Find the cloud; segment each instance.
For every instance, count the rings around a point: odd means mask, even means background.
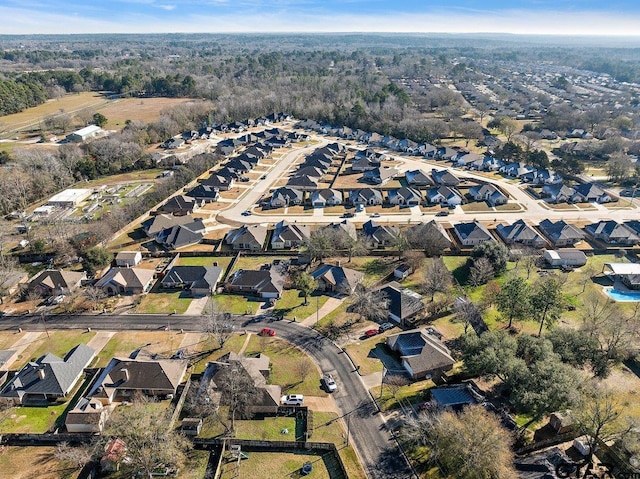
[[[158,8],[168,11],[173,11],[176,7],[176,5],[172,5],[166,4],[163,5],[159,4],[154,4],[155,7]]]

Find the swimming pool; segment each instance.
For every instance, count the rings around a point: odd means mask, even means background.
[[[620,302],[636,302],[640,301],[640,291],[621,291],[611,288],[605,288],[604,291],[605,294],[615,301]]]

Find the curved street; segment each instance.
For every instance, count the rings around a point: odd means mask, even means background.
[[[338,379],[339,389],[333,396],[349,431],[349,443],[353,445],[369,478],[374,479],[408,479],[413,477],[411,469],[376,406],[349,357],[331,341],[310,328],[287,320],[275,321],[270,318],[261,316],[234,316],[232,320],[238,329],[257,333],[266,324],[277,332],[278,336],[300,348],[312,357],[314,361],[323,372],[330,372]],[[7,316],[0,320],[0,330],[14,330],[18,329],[43,331],[47,329],[92,329],[116,331],[123,330],[166,330],[202,331],[204,324],[201,316],[171,315],[61,315],[47,316]]]

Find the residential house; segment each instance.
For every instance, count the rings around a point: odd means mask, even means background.
[[[356,157],[352,162],[351,167],[352,171],[360,172],[364,172],[374,170],[380,168],[381,164],[379,160],[372,158],[363,156],[361,157]]]
[[[196,219],[191,222],[186,224],[175,225],[164,229],[157,233],[154,237],[155,241],[168,249],[173,250],[199,243],[202,239],[206,229],[202,220],[200,219]]]
[[[486,201],[491,206],[506,204],[508,200],[508,198],[499,188],[492,184],[486,183],[484,184],[480,184],[470,188],[469,191],[470,196],[476,201]]]
[[[368,188],[364,188],[362,189],[350,191],[349,198],[350,203],[356,205],[371,206],[378,205],[382,205],[383,201],[383,197],[381,191],[376,189]]]
[[[209,203],[217,201],[220,197],[219,190],[215,187],[208,185],[210,184],[201,183],[187,193],[189,197],[193,198],[197,201],[201,203]]]
[[[423,143],[425,144],[420,144],[417,149],[418,153],[422,155],[427,158],[433,158],[438,150],[436,147],[428,143]]]
[[[263,250],[267,235],[267,227],[262,225],[244,225],[227,233],[224,239],[225,244],[229,245],[235,250],[252,250],[256,251]]]
[[[357,285],[361,283],[364,278],[364,273],[348,268],[342,266],[338,263],[334,265],[324,263],[319,265],[317,269],[310,274],[318,283],[318,290],[326,292],[332,292],[351,295],[354,292]]]
[[[291,178],[302,176],[306,176],[317,181],[319,181],[325,174],[326,171],[314,166],[307,166],[303,165],[291,175]]]
[[[400,171],[395,168],[386,166],[388,167],[382,167],[376,168],[372,170],[365,171],[362,176],[362,180],[369,183],[374,184],[380,185],[384,184],[394,177],[398,175]]]
[[[407,182],[410,186],[419,187],[430,186],[433,184],[429,175],[421,170],[413,170],[405,172],[405,178]]]
[[[177,149],[181,147],[185,144],[185,141],[181,138],[171,138],[162,143],[162,147],[166,149]]]
[[[297,190],[302,191],[315,191],[318,187],[318,179],[305,175],[301,175],[299,176],[294,176],[290,177],[287,183],[286,187]]]
[[[103,290],[107,295],[112,296],[123,294],[140,294],[149,291],[152,286],[154,278],[154,270],[131,267],[112,267],[95,283],[95,287]]]
[[[237,172],[226,167],[224,167],[216,171],[216,175],[221,176],[228,179],[231,184],[231,180],[235,181],[240,179],[241,175],[241,174]]]
[[[266,159],[270,157],[270,149],[262,147],[258,145],[253,145],[244,150],[243,154],[250,157],[256,158],[257,160]]]
[[[562,220],[553,222],[548,219],[544,219],[538,226],[540,230],[555,247],[571,246],[580,241],[584,238],[584,235],[579,228]]]
[[[201,297],[208,296],[215,293],[219,282],[223,274],[223,269],[215,264],[211,266],[173,266],[165,275],[161,281],[162,288],[171,289],[179,288],[189,291],[192,296]]]
[[[137,394],[142,394],[149,397],[158,397],[163,398],[169,395],[175,395],[178,387],[184,378],[188,364],[187,359],[152,359],[140,354],[134,359],[126,358],[112,358],[108,364],[101,372],[97,379],[92,385],[88,393],[87,398],[99,400],[105,407],[115,402],[130,401]]]
[[[253,167],[251,163],[247,161],[243,161],[235,158],[226,163],[225,166],[227,169],[232,170],[240,174],[245,174],[251,171]]]
[[[203,180],[201,184],[205,185],[211,188],[217,189],[219,191],[229,191],[233,186],[235,182],[235,179],[229,176],[224,176],[220,175],[216,172],[211,175],[208,179]]]
[[[454,207],[460,205],[462,202],[462,196],[454,189],[443,185],[438,187],[428,189],[425,195],[426,199],[429,204],[445,204],[450,207]]]
[[[65,426],[68,433],[101,433],[108,418],[108,409],[103,406],[102,402],[97,399],[93,399],[81,397],[73,408],[67,412],[65,420]]]
[[[624,224],[618,223],[613,220],[604,220],[602,221],[585,226],[585,231],[593,237],[610,244],[627,245],[636,245],[640,240],[640,236],[630,227]]]
[[[566,202],[571,201],[575,191],[571,188],[563,184],[552,184],[543,186],[541,192],[541,196],[545,198],[547,202],[552,203],[562,203]]]
[[[425,329],[415,329],[391,335],[387,339],[387,345],[390,349],[398,354],[404,368],[411,377],[416,380],[421,379],[435,379],[440,377],[452,368],[455,362],[446,346],[438,339],[432,335]]]
[[[447,169],[441,170],[432,169],[431,173],[433,180],[436,185],[442,185],[446,186],[453,187],[457,186],[461,181]]]
[[[282,263],[268,265],[258,270],[238,270],[231,274],[227,280],[225,286],[227,292],[253,295],[258,297],[267,299],[272,298],[280,298],[285,285],[285,276],[287,272],[287,265]]]
[[[545,250],[543,253],[544,260],[552,267],[559,267],[566,266],[577,267],[584,266],[587,262],[587,256],[580,250],[572,248],[562,248],[564,249],[550,250]]]
[[[535,171],[534,167],[527,165],[521,162],[517,162],[515,163],[511,163],[504,166],[498,170],[502,173],[508,176],[515,178],[521,178],[528,173]]]
[[[188,215],[198,211],[202,207],[202,202],[188,196],[178,195],[172,197],[156,210],[158,213],[167,214],[172,214],[178,216]]]
[[[436,152],[434,156],[435,159],[447,161],[452,161],[458,156],[459,152],[458,150],[448,147],[439,147]]]
[[[454,224],[454,230],[460,241],[463,246],[472,247],[488,241],[496,241],[485,226],[476,221],[471,222],[461,223]]]
[[[382,225],[378,224],[371,219],[363,224],[362,230],[366,242],[371,246],[377,248],[389,246],[393,244],[398,236],[399,232],[399,228],[397,226],[389,225]]]
[[[196,219],[189,215],[180,216],[160,214],[150,218],[142,223],[142,227],[147,236],[154,237],[161,232],[161,231],[174,226],[185,225],[193,223]]]
[[[607,203],[613,200],[602,188],[592,183],[585,183],[574,186],[575,193],[572,197],[572,201],[577,203],[580,202],[588,202]]]
[[[77,289],[80,285],[82,280],[86,279],[86,272],[78,272],[48,269],[37,274],[29,281],[28,286],[29,291],[34,291],[42,297],[49,296],[55,296],[63,294],[68,294]]]
[[[465,153],[457,156],[455,160],[454,165],[458,167],[471,167],[475,163],[481,165],[484,159],[484,156],[476,153]]]
[[[408,238],[412,244],[420,244],[421,240],[428,240],[432,244],[441,246],[440,250],[444,250],[453,246],[453,243],[449,235],[441,224],[434,220],[427,222],[421,222],[405,230]]]
[[[492,157],[484,157],[481,165],[479,169],[483,171],[499,171],[505,164],[502,160]]]
[[[50,353],[45,354],[36,360],[28,362],[0,391],[0,403],[12,405],[44,405],[65,397],[69,394],[83,374],[85,368],[89,366],[96,353],[94,349],[84,344],[79,344],[73,348],[62,358]]]
[[[282,220],[276,224],[272,233],[271,242],[271,249],[300,248],[309,239],[310,233],[309,225],[303,225]]]
[[[269,203],[272,208],[279,208],[299,205],[303,204],[304,194],[301,189],[285,186],[277,189],[273,192]]]
[[[216,385],[222,382],[222,377],[230,371],[253,384],[254,390],[251,396],[251,401],[247,409],[248,414],[277,414],[282,392],[280,385],[267,384],[270,373],[270,358],[261,353],[254,357],[249,357],[231,352],[221,357],[219,361],[210,364],[211,371],[205,371],[205,376],[211,378],[212,383]],[[224,402],[224,395],[220,394],[220,399]]]
[[[387,300],[387,305],[390,319],[398,324],[405,325],[412,319],[416,317],[420,312],[424,310],[425,306],[421,295],[407,288],[403,288],[399,283],[393,281],[383,286],[377,290],[380,294],[385,296]]]
[[[524,220],[520,219],[511,225],[505,224],[498,224],[496,230],[501,239],[507,244],[518,244],[538,248],[546,246],[547,242],[533,227],[527,224]]]
[[[416,206],[420,205],[422,198],[420,192],[412,188],[403,187],[399,189],[389,190],[388,195],[389,200],[390,204],[402,206]]]
[[[320,228],[320,230],[331,230],[335,232],[340,232],[347,235],[354,240],[358,239],[357,238],[357,234],[355,224],[346,220],[336,223],[331,223],[328,225]]]
[[[332,189],[322,189],[314,191],[310,195],[310,201],[313,207],[321,207],[341,205],[343,202],[342,192],[338,190]]]
[[[616,279],[620,281],[628,288],[634,290],[640,290],[640,264],[634,263],[605,263],[602,272],[613,279],[615,284]]]
[[[554,184],[559,184],[563,182],[564,178],[560,175],[554,171],[546,168],[538,169],[523,175],[523,181],[532,183],[537,184],[549,185]]]
[[[115,259],[116,266],[125,267],[133,267],[139,264],[142,260],[142,253],[139,251],[121,251],[116,254]]]

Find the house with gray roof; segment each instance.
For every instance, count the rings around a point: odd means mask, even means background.
[[[73,348],[62,358],[50,353],[43,355],[35,361],[29,362],[10,380],[0,392],[0,402],[11,405],[44,405],[65,397],[70,393],[93,359],[96,353],[94,349],[84,344],[79,344]]]
[[[573,187],[575,192],[571,199],[574,202],[588,202],[607,203],[613,201],[610,195],[597,185],[593,183],[583,183]]]
[[[405,206],[418,206],[421,202],[422,198],[420,192],[412,188],[402,187],[403,188],[390,190],[388,192],[389,203],[394,205]]]
[[[378,248],[392,245],[398,236],[399,232],[399,227],[392,225],[381,225],[372,220],[369,220],[363,224],[362,231],[368,245]]]
[[[307,241],[310,235],[310,230],[309,226],[295,223],[291,223],[283,220],[276,224],[272,233],[271,242],[271,249],[299,248]]]
[[[386,297],[389,317],[393,321],[402,325],[406,325],[408,321],[417,316],[425,308],[425,304],[421,295],[410,289],[402,287],[399,283],[392,281],[380,287],[377,291]]]
[[[142,223],[142,227],[147,236],[153,237],[164,229],[179,225],[186,225],[194,222],[196,220],[190,215],[178,216],[163,214],[158,214],[150,218]]]
[[[178,265],[171,268],[161,280],[162,287],[168,289],[183,289],[189,291],[191,295],[200,297],[210,295],[215,293],[218,284],[223,274],[223,269],[218,266],[196,266]]]
[[[176,225],[163,229],[154,236],[155,241],[168,249],[173,250],[199,243],[202,239],[206,229],[201,219],[196,219],[189,223]]]
[[[317,189],[318,185],[318,179],[304,174],[306,175],[293,176],[288,179],[286,187],[302,191],[312,191]]]
[[[193,198],[197,201],[201,203],[209,203],[217,201],[220,198],[219,189],[215,187],[205,183],[201,183],[195,187],[187,193],[188,196]]]
[[[432,335],[425,329],[415,329],[391,335],[387,339],[387,346],[398,355],[403,367],[414,380],[438,378],[451,369],[455,363],[447,347],[438,339]]]
[[[258,225],[244,225],[236,229],[232,230],[225,235],[224,242],[235,250],[252,250],[256,251],[263,250],[267,235],[267,226],[256,224]]]
[[[546,199],[547,202],[552,203],[562,203],[566,202],[571,201],[575,193],[574,189],[562,184],[552,184],[543,186],[541,192],[541,196]]]
[[[407,182],[410,186],[431,186],[433,183],[430,176],[422,170],[413,170],[405,172],[405,178]]]
[[[460,241],[463,246],[472,247],[487,241],[495,241],[494,237],[490,233],[487,228],[477,221],[470,222],[453,224],[454,230]]]
[[[331,189],[320,189],[310,193],[310,201],[313,207],[317,207],[334,206],[339,205],[343,203],[343,198],[341,190]]]
[[[462,204],[463,200],[461,194],[456,189],[442,185],[438,187],[428,189],[425,194],[426,199],[429,204],[445,204],[448,206],[453,207]]]
[[[613,220],[604,220],[599,222],[588,225],[584,228],[587,233],[596,239],[603,241],[610,244],[619,245],[624,245],[628,246],[637,244],[640,240],[640,236],[630,227],[624,224],[618,223]]]
[[[349,200],[351,204],[358,205],[369,206],[378,205],[382,205],[383,201],[382,191],[370,188],[363,188],[358,190],[354,190],[349,193]]]
[[[352,171],[360,172],[364,172],[377,169],[382,165],[378,159],[364,156],[356,157],[352,162],[351,167]]]
[[[177,195],[172,197],[157,209],[157,213],[168,214],[172,214],[178,216],[184,216],[199,211],[203,204],[203,202],[189,196]]]
[[[353,293],[358,284],[360,284],[364,278],[364,273],[348,268],[344,267],[339,264],[332,265],[325,263],[320,265],[310,274],[318,283],[318,290],[328,292],[335,292],[349,295]]]
[[[279,208],[297,205],[301,205],[303,201],[304,195],[302,189],[285,186],[277,189],[273,192],[270,201],[270,206],[273,208]]]
[[[365,171],[362,176],[362,180],[369,183],[373,184],[380,185],[384,184],[394,177],[399,174],[399,170],[395,168],[391,167],[379,167],[371,170]]]
[[[475,185],[469,189],[469,195],[476,201],[486,201],[491,206],[506,204],[508,200],[508,198],[499,188],[494,185],[489,183]]]
[[[508,224],[497,224],[496,231],[505,244],[518,244],[537,248],[541,248],[547,245],[547,241],[531,226],[527,224],[524,220],[521,219],[510,225]]]
[[[267,299],[272,298],[280,298],[284,288],[285,278],[287,271],[286,265],[280,264],[266,265],[258,270],[237,270],[228,277],[225,286],[226,292],[245,294],[256,296]]]
[[[347,235],[354,240],[358,239],[357,238],[357,232],[354,223],[350,222],[345,220],[335,223],[331,223],[325,226],[320,228],[320,230],[331,230],[335,232],[341,232]]]
[[[95,287],[102,289],[108,296],[114,296],[120,294],[140,294],[149,291],[153,284],[155,270],[131,267],[112,267],[95,283]]]
[[[504,166],[499,169],[500,172],[508,176],[515,178],[521,178],[525,175],[534,171],[535,171],[535,168],[524,163],[520,162],[514,162],[516,163],[511,163]]]
[[[461,182],[449,169],[441,170],[432,169],[431,175],[434,183],[437,185],[452,186],[456,186]]]
[[[439,249],[444,250],[453,246],[453,243],[449,235],[442,224],[432,219],[430,222],[421,222],[406,229],[405,231],[408,239],[412,246],[417,247],[425,241],[435,245],[439,245]]]
[[[539,229],[552,244],[553,246],[558,247],[571,246],[585,238],[583,232],[577,227],[562,220],[553,222],[548,219],[544,219],[538,226]]]

